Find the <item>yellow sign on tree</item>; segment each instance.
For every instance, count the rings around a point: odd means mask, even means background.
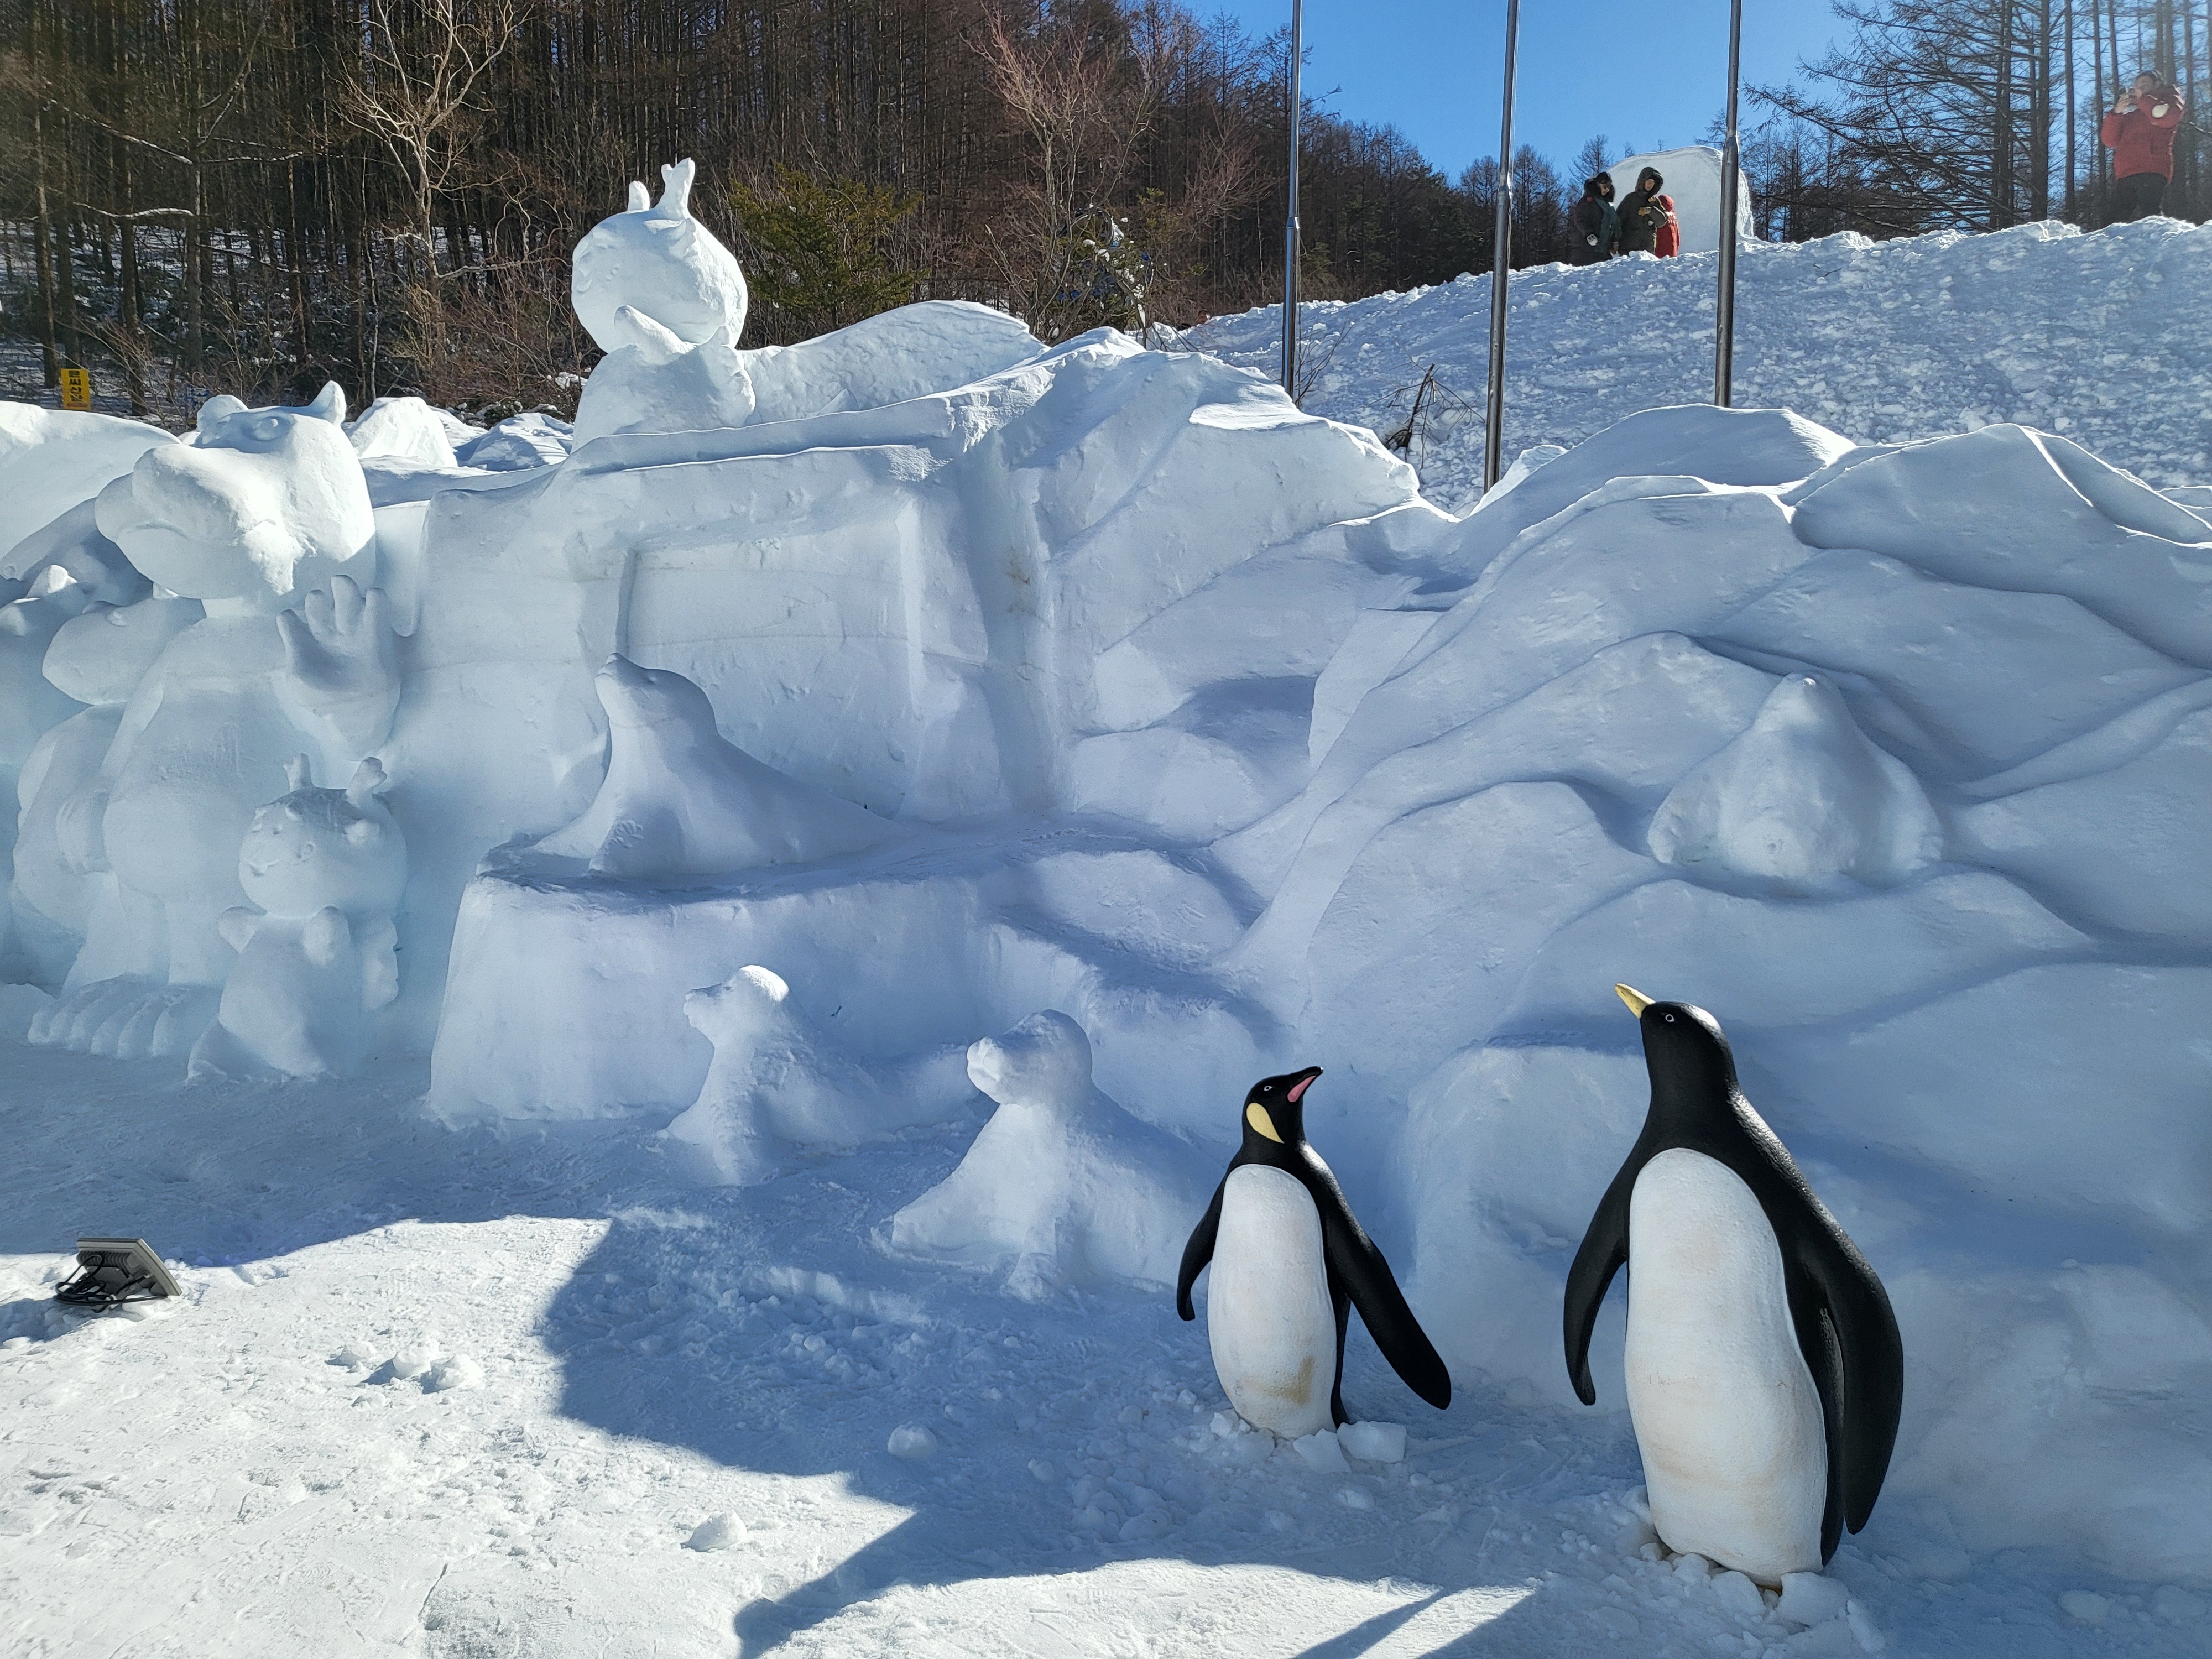
[[[71,367],[60,369],[61,399],[63,409],[75,410],[89,411],[92,408],[92,380],[88,371],[83,368]]]

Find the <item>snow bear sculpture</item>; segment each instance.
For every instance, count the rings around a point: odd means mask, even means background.
[[[1206,1192],[1195,1173],[1195,1154],[1182,1142],[1130,1115],[1094,1086],[1091,1044],[1080,1024],[1063,1012],[1048,1010],[1032,1014],[1000,1037],[979,1040],[968,1049],[969,1079],[999,1106],[952,1175],[892,1217],[889,1241],[896,1251],[1006,1273],[1008,1292],[1035,1300],[1066,1286],[1105,1280],[1173,1284],[1186,1236],[1206,1207]]]
[[[573,257],[572,304],[578,318],[602,349],[611,354],[628,346],[655,346],[668,353],[702,343],[721,331],[733,345],[741,335],[750,302],[746,285],[735,257],[691,214],[689,204],[696,165],[689,158],[661,168],[664,187],[659,203],[649,205],[645,185],[630,183],[628,210],[602,221],[580,241]]]
[[[272,1070],[298,1078],[351,1073],[366,1055],[370,1036],[368,1016],[398,994],[392,914],[404,889],[407,863],[404,838],[379,796],[387,783],[380,762],[366,758],[345,789],[313,787],[307,757],[301,755],[289,769],[289,793],[257,811],[239,855],[240,884],[261,911],[234,907],[221,917],[222,936],[240,954],[222,989],[216,1023],[200,1037],[191,1054],[189,1073],[195,1078]]]
[[[164,597],[139,601],[162,609],[157,628],[117,628],[106,643],[119,662],[179,621],[130,695],[97,767],[59,796],[56,777],[41,779],[68,865],[91,886],[84,938],[62,994],[33,1021],[31,1041],[125,1057],[186,1053],[212,1018],[232,958],[217,920],[241,897],[236,854],[259,805],[281,791],[288,758],[309,747],[327,773],[345,773],[384,742],[401,693],[398,646],[384,595],[373,588],[376,539],[360,464],[342,429],[345,400],[333,384],[305,409],[249,410],[234,398],[210,399],[191,443],[156,447],[100,495],[97,525],[139,571],[205,613],[195,621]]]
[[[245,611],[273,612],[297,589],[322,586],[340,571],[359,576],[373,556],[375,527],[365,478],[343,427],[343,392],[332,382],[305,409],[249,409],[235,398],[218,396],[203,406],[192,441],[146,450],[127,476],[109,483],[98,496],[97,526],[147,578],[175,593],[207,600],[238,600]]]
[[[720,736],[712,705],[699,687],[678,673],[641,667],[617,653],[597,672],[595,686],[609,723],[608,772],[591,807],[571,824],[537,842],[535,853],[586,862],[592,872],[646,882],[740,872],[764,866],[800,863],[864,849],[899,834],[897,828],[860,806],[799,782],[744,753]]]
[[[788,983],[766,967],[750,964],[720,985],[694,991],[684,999],[684,1015],[715,1047],[714,1057],[696,1102],[668,1127],[671,1139],[699,1147],[718,1182],[752,1185],[786,1168],[794,1148],[846,1150],[902,1127],[952,1117],[968,1091],[958,1072],[959,1048],[929,1050],[900,1061],[878,1061],[857,1055],[809,1019],[792,1000]]]

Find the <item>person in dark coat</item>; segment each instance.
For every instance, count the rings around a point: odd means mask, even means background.
[[[1615,252],[1619,232],[1619,216],[1613,201],[1614,188],[1610,173],[1601,173],[1585,181],[1583,197],[1570,210],[1570,261],[1576,264],[1592,264],[1610,258]]]
[[[2151,72],[2139,75],[2102,118],[2100,135],[2103,144],[2113,151],[2115,218],[2130,221],[2158,214],[2172,172],[2172,149],[2184,111],[2179,94]]]
[[[1664,258],[1679,252],[1679,234],[1673,200],[1662,193],[1663,178],[1656,169],[1647,166],[1639,173],[1635,188],[1618,210],[1620,226],[1618,246],[1622,253],[1642,250]]]

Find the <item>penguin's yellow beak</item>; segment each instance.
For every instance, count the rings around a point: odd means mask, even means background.
[[[1266,1138],[1279,1144],[1285,1144],[1274,1127],[1269,1115],[1257,1101],[1247,1103],[1246,1119],[1251,1127]]]
[[[1616,983],[1613,989],[1633,1016],[1639,1018],[1644,1010],[1655,1000],[1625,983]]]

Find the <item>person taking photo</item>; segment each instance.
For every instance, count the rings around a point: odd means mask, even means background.
[[[2153,73],[2144,72],[2121,92],[2112,108],[2103,116],[2100,135],[2103,144],[2113,152],[2115,220],[2132,221],[2159,213],[2172,171],[2172,155],[2176,131],[2185,113],[2179,94]]]
[[[1662,258],[1676,255],[1680,244],[1674,201],[1661,191],[1664,179],[1656,169],[1647,166],[1638,174],[1636,187],[1619,209],[1619,250],[1624,253],[1642,250]]]

